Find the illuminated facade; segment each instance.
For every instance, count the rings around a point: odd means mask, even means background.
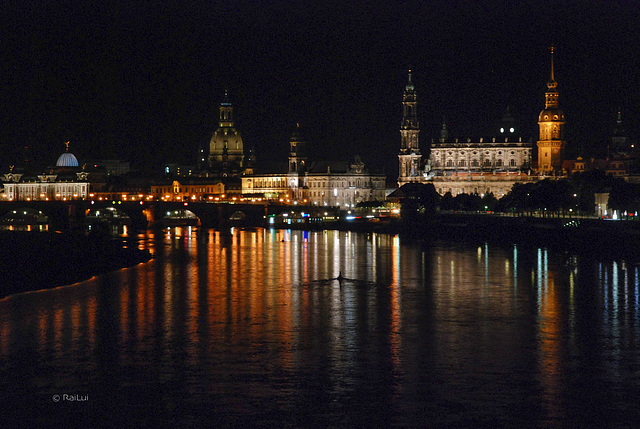
[[[306,143],[301,137],[299,129],[295,130],[290,140],[290,151],[288,159],[288,172],[283,174],[262,174],[246,175],[242,177],[242,193],[245,197],[251,195],[263,197],[270,200],[281,200],[285,202],[317,206],[354,207],[359,203],[367,201],[384,200],[386,191],[386,175],[370,174],[366,169],[364,164],[357,155],[352,163],[315,161],[309,162],[306,156]]]
[[[487,139],[481,138],[477,141],[467,140],[463,142],[456,139],[452,141],[448,139],[446,123],[443,124],[439,141],[432,143],[427,169],[427,176],[441,195],[449,192],[454,196],[464,193],[469,194],[481,194],[492,193],[499,198],[508,192],[514,184],[530,182],[537,179],[530,175],[532,144],[517,136],[518,130],[511,114],[507,111],[498,128],[499,137],[494,137]]]
[[[70,175],[46,174],[34,176],[10,173],[4,175],[4,196],[6,200],[20,201],[41,200],[61,200],[84,199],[88,196],[89,190],[89,183],[87,179],[88,173],[83,172],[75,174],[75,177]]]
[[[181,178],[180,181],[174,179],[171,183],[161,184],[155,184],[150,187],[150,196],[155,199],[169,201],[195,201],[212,200],[225,194],[225,188],[223,183],[219,181],[216,182],[201,180],[193,178]]]
[[[491,192],[499,198],[507,193],[515,183],[523,183],[538,180],[531,172],[532,143],[517,136],[519,131],[509,110],[503,117],[498,129],[498,137],[485,139],[461,141],[449,138],[446,122],[443,124],[439,140],[432,142],[426,167],[422,167],[422,157],[418,144],[419,125],[417,118],[417,97],[410,72],[409,79],[403,94],[403,118],[401,128],[401,144],[399,156],[399,169],[398,186],[409,182],[432,183],[440,195],[449,192],[454,196],[462,193],[473,194],[483,194]]]
[[[3,175],[4,194],[3,199],[11,201],[39,201],[85,199],[89,194],[89,173],[83,170],[79,171],[77,158],[68,151],[68,141],[66,150],[57,160],[56,167],[51,169],[49,173],[45,173],[34,175],[14,172],[13,167],[9,173]]]
[[[539,115],[540,138],[537,143],[538,153],[537,169],[534,169],[533,160],[534,148],[531,140],[522,138],[511,114],[508,109],[497,129],[496,137],[473,139],[450,139],[447,128],[444,122],[438,141],[432,141],[428,160],[423,168],[422,157],[418,143],[417,97],[411,74],[403,94],[403,118],[400,131],[401,135],[398,183],[399,187],[408,182],[432,183],[437,191],[442,194],[449,192],[454,196],[462,193],[473,194],[484,194],[490,192],[499,198],[508,193],[514,184],[534,182],[546,175],[559,176],[562,172],[564,150],[565,114],[558,106],[559,95],[554,75],[553,54],[552,48],[551,63],[551,76],[545,96],[545,108]],[[616,139],[615,145],[622,146]]]
[[[551,74],[550,79],[547,83],[547,91],[545,94],[545,109],[540,113],[538,122],[540,134],[539,141],[537,142],[538,152],[538,171],[542,174],[548,174],[560,171],[562,167],[564,151],[566,144],[564,140],[565,126],[565,116],[558,103],[559,93],[557,87],[557,83],[554,78],[554,68],[553,57],[554,49],[552,46],[551,51]]]

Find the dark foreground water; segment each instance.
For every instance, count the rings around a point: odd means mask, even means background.
[[[639,268],[635,261],[552,252],[544,248],[437,242],[422,244],[394,236],[356,233],[253,230],[224,235],[212,230],[177,228],[140,236],[140,246],[156,254],[152,262],[104,275],[72,286],[13,296],[0,301],[0,427],[80,426],[85,427],[515,427],[635,428],[640,425]],[[335,278],[341,272],[346,279],[340,284]]]

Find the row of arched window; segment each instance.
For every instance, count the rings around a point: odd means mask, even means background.
[[[503,159],[497,159],[493,164],[490,159],[485,159],[482,165],[483,167],[491,167],[500,168],[505,166],[512,167],[517,167],[517,161],[513,158],[508,160],[508,164],[503,163]],[[456,167],[461,168],[467,168],[467,160],[458,160],[457,165],[454,160],[448,159],[445,163],[445,168],[452,168]],[[468,164],[472,168],[477,168],[481,166],[480,160],[474,159]],[[435,162],[433,167],[440,167],[440,162]]]

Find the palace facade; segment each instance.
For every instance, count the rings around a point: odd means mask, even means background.
[[[89,194],[90,183],[88,179],[89,173],[79,168],[78,160],[69,150],[69,142],[67,142],[65,152],[57,159],[56,166],[47,172],[40,174],[17,173],[12,170],[3,176],[4,193],[2,199],[10,201],[34,201],[41,200],[45,201],[62,200],[85,199]]]

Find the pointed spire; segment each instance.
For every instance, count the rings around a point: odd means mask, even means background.
[[[554,47],[553,44],[550,48],[551,56],[551,78],[550,80],[552,81],[556,80],[554,78]]]
[[[440,135],[440,141],[444,143],[448,138],[449,135],[448,130],[446,124],[446,118],[443,114],[443,120],[442,127]]]

